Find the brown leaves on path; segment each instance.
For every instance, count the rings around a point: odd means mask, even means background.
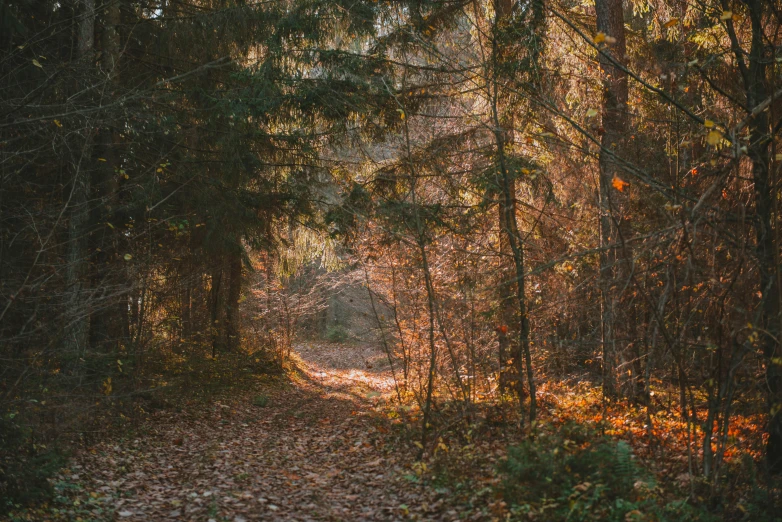
[[[68,472],[79,481],[95,504],[94,517],[129,521],[166,520],[232,521],[269,520],[459,520],[459,508],[448,505],[448,499],[405,478],[412,464],[410,451],[391,451],[383,437],[386,421],[373,413],[371,401],[392,391],[393,384],[380,352],[365,348],[328,345],[320,346],[307,345],[299,348],[298,366],[301,370],[290,383],[259,383],[212,404],[195,406],[183,413],[159,412],[150,419],[143,436],[121,443],[102,443],[79,454]]]

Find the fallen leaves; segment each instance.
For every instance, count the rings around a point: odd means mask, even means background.
[[[157,411],[144,429],[147,435],[119,442],[103,442],[81,453],[72,467],[83,490],[101,493],[91,504],[102,506],[90,516],[95,520],[206,520],[242,522],[254,520],[398,520],[404,515],[429,520],[454,520],[464,509],[437,497],[437,492],[401,478],[413,468],[412,451],[391,452],[384,438],[388,436],[391,421],[373,408],[393,391],[393,381],[383,363],[384,353],[370,348],[308,345],[300,347],[296,363],[303,376],[290,383],[266,384],[233,392],[208,404],[193,404],[179,414],[166,410]],[[261,395],[270,397],[267,406],[259,409],[252,402]],[[472,520],[483,520],[479,512]]]

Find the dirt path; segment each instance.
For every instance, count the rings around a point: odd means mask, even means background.
[[[70,471],[73,479],[81,481],[106,517],[130,521],[155,520],[241,521],[258,520],[347,520],[362,521],[416,519],[423,520],[460,520],[458,509],[448,507],[432,488],[424,488],[409,479],[410,452],[390,451],[384,443],[389,424],[373,411],[373,403],[393,392],[393,383],[380,352],[358,346],[304,345],[297,348],[302,374],[289,387],[271,386],[190,412],[162,414],[152,422],[148,435],[116,445],[101,444],[79,456]],[[257,397],[265,391],[267,402]]]

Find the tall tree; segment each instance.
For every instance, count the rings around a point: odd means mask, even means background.
[[[612,197],[613,185],[621,170],[616,158],[621,154],[628,126],[628,78],[624,70],[627,51],[622,0],[596,0],[595,5],[597,32],[596,40],[600,46],[599,62],[603,79],[603,101],[601,150],[599,156],[600,274],[602,299],[601,304],[601,318],[603,373],[603,391],[608,396],[615,396],[617,392],[615,376],[617,360],[616,328],[618,260],[619,231],[617,217],[617,201]]]
[[[768,108],[782,92],[771,92],[769,88],[768,69],[770,55],[773,51],[765,32],[766,9],[771,9],[770,5],[759,0],[750,0],[746,5],[751,24],[749,51],[745,54],[739,44],[733,25],[732,17],[724,20],[727,30],[732,42],[736,60],[744,85],[749,134],[747,152],[752,164],[752,179],[754,184],[756,224],[756,249],[761,297],[758,328],[763,353],[766,359],[766,380],[768,388],[769,422],[768,427],[767,458],[769,467],[773,473],[782,473],[782,359],[780,318],[781,308],[778,226],[775,205],[779,195],[779,181],[771,177],[771,148],[775,133],[779,131],[780,123],[772,130]]]
[[[84,138],[72,160],[72,184],[65,204],[68,209],[68,231],[66,269],[67,296],[65,301],[64,350],[73,361],[77,361],[84,354],[89,341],[90,315],[88,299],[88,289],[85,279],[87,275],[87,243],[89,227],[92,158],[93,140],[89,124],[84,131]],[[77,57],[77,73],[82,77],[73,89],[75,95],[94,77],[93,65],[96,15],[95,0],[82,0],[79,4],[78,18]]]

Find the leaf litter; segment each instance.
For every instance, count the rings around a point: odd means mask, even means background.
[[[77,454],[65,474],[72,473],[93,507],[92,519],[116,519],[130,522],[152,520],[201,520],[210,522],[268,520],[315,521],[435,520],[484,520],[485,516],[449,497],[447,490],[427,487],[410,480],[414,452],[388,443],[389,420],[373,408],[393,393],[393,381],[383,353],[369,347],[323,344],[301,344],[294,355],[297,369],[288,383],[266,379],[207,404],[190,405],[184,412],[162,411],[154,413],[136,439],[117,442],[104,441]],[[259,393],[266,399],[258,403]]]

